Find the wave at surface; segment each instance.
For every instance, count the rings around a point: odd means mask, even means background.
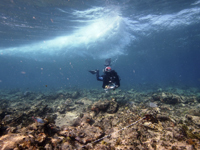
[[[45,57],[54,56],[63,56],[68,57],[83,56],[90,56],[94,58],[105,58],[117,56],[126,54],[126,47],[132,43],[138,38],[137,35],[149,36],[154,32],[158,32],[166,30],[173,30],[179,28],[183,28],[190,25],[200,23],[200,7],[198,7],[199,1],[195,2],[197,3],[193,3],[191,8],[187,8],[175,13],[167,14],[144,14],[136,15],[133,13],[123,17],[120,6],[96,7],[82,11],[74,10],[71,14],[63,9],[58,8],[57,10],[65,15],[71,15],[71,19],[70,22],[75,23],[74,30],[67,35],[58,36],[52,39],[25,45],[16,47],[5,48],[0,50],[0,54],[4,55],[19,56],[41,60],[45,60]]]
[[[70,35],[62,36],[49,40],[18,47],[14,47],[3,49],[1,50],[1,54],[10,55],[18,55],[26,57],[32,57],[38,59],[42,59],[44,55],[63,55],[70,56],[79,55],[83,56],[85,55],[89,55],[95,58],[104,58],[125,53],[122,51],[126,45],[130,42],[130,38],[120,38],[125,37],[131,36],[124,30],[126,30],[121,17],[118,10],[116,9],[113,11],[110,10],[102,11],[103,8],[96,8],[92,9],[83,11],[74,11],[73,14],[77,16],[77,18],[87,19],[87,25],[83,26],[78,26],[76,30]],[[71,20],[81,22],[79,19],[77,20]],[[98,13],[100,15],[93,15]]]

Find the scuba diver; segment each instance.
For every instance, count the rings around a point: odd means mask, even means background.
[[[96,77],[98,81],[103,81],[102,89],[103,88],[105,88],[103,89],[107,91],[110,90],[114,90],[120,86],[120,80],[118,75],[116,71],[111,69],[111,58],[107,59],[105,61],[105,68],[103,70],[104,74],[100,76],[99,75],[99,70],[90,70],[89,72],[93,74],[96,74]]]

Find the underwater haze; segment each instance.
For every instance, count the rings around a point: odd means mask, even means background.
[[[102,83],[97,81],[95,75],[90,74],[88,70],[95,69],[99,69],[101,75],[105,59],[111,58],[112,62],[112,69],[116,70],[121,79],[121,85],[120,89],[143,88],[149,88],[182,87],[182,88],[195,87],[200,88],[200,0],[140,0],[80,0],[25,0],[1,0],[0,9],[0,83],[0,89],[16,89],[16,88],[40,91],[60,89],[73,87],[83,89],[89,89],[96,88],[102,90]]]

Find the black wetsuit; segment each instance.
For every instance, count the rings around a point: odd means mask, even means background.
[[[103,87],[104,89],[106,85],[109,85],[113,83],[117,86],[119,87],[120,85],[120,80],[118,75],[117,72],[116,72],[113,70],[112,70],[109,72],[105,72],[104,75],[100,76],[99,75],[99,70],[97,70],[96,75],[98,81],[103,81],[102,89]]]

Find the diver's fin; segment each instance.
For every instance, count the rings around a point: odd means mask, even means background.
[[[97,70],[90,70],[88,71],[92,74],[96,74]]]
[[[105,60],[105,62],[104,66],[111,66],[111,58],[109,58]]]

